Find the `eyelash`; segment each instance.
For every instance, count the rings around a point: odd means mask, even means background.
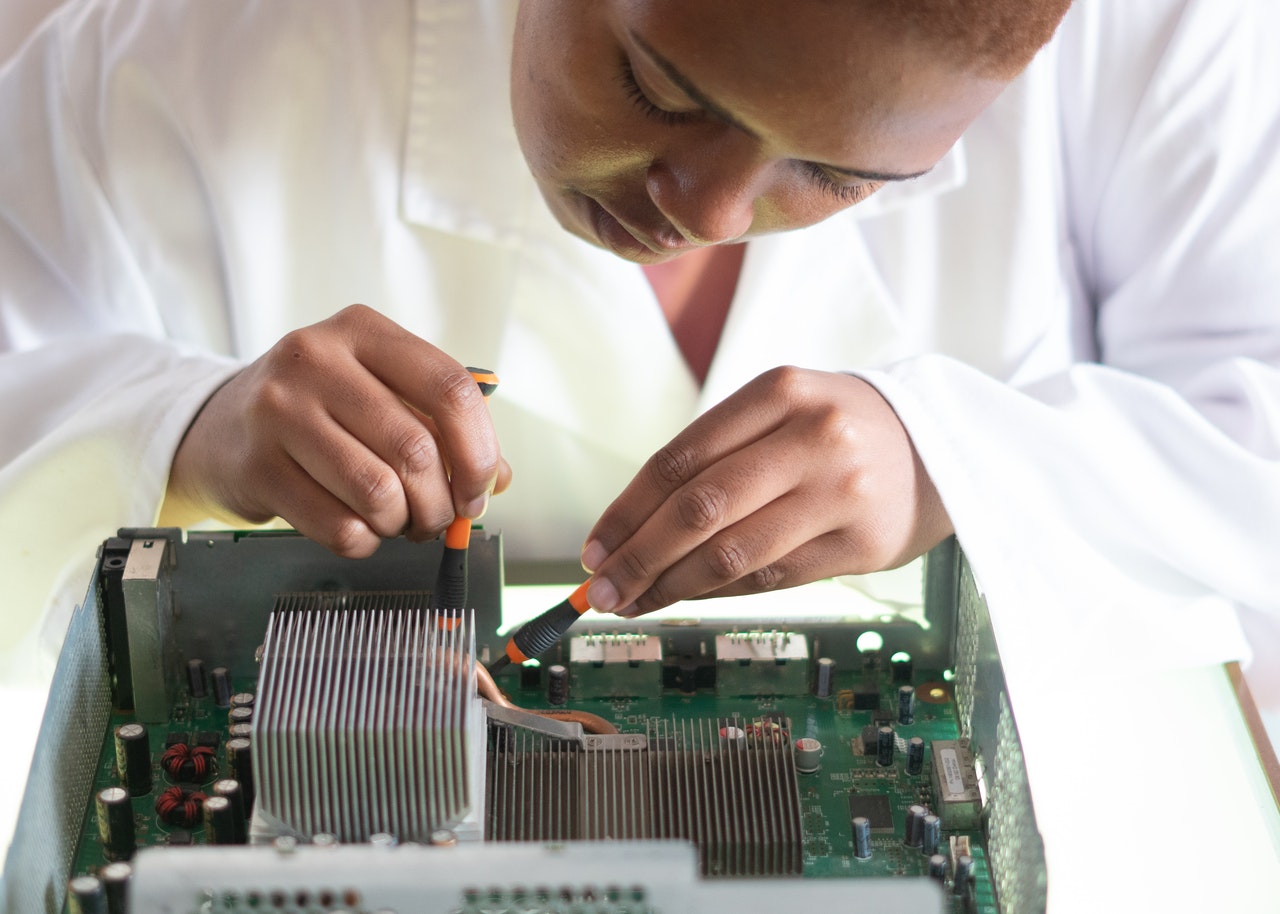
[[[695,112],[675,112],[664,109],[653,103],[639,85],[629,59],[624,57],[621,62],[619,81],[630,100],[643,114],[667,125],[678,125],[688,123],[699,115]],[[874,185],[867,183],[848,185],[837,183],[818,163],[801,163],[808,177],[824,192],[843,204],[850,205],[860,202],[874,189]]]
[[[686,123],[697,116],[695,112],[674,112],[661,108],[650,100],[638,83],[629,60],[624,57],[621,63],[621,70],[619,80],[626,93],[636,107],[646,115],[668,125],[676,125]]]
[[[803,167],[808,176],[826,193],[830,195],[840,202],[849,205],[855,204],[866,198],[876,188],[876,184],[865,182],[850,185],[838,183],[819,165],[815,163],[803,162]]]

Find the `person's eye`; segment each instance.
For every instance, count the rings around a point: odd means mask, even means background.
[[[672,125],[686,123],[696,117],[699,112],[691,111],[674,111],[662,107],[647,95],[637,79],[630,60],[624,57],[621,63],[619,81],[631,102],[647,116],[663,123]]]
[[[843,204],[848,205],[855,204],[863,200],[880,187],[882,182],[858,181],[854,183],[846,183],[836,179],[821,165],[813,162],[803,162],[802,166],[809,177],[821,190]]]

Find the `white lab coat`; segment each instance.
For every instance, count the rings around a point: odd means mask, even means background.
[[[516,480],[486,516],[516,557],[574,557],[593,521],[648,456],[700,412],[767,368],[784,363],[862,373],[893,403],[913,438],[993,605],[1010,681],[1061,675],[1105,638],[1140,657],[1212,662],[1245,653],[1234,609],[1259,622],[1280,613],[1280,58],[1263,45],[1277,30],[1274,4],[1243,2],[1076,3],[1057,37],[933,171],[804,231],[753,241],[710,375],[698,389],[638,268],[566,235],[548,215],[517,150],[506,102],[511,0],[189,2],[71,3],[0,76],[0,527],[10,591],[0,631],[15,663],[28,656],[37,606],[69,606],[81,593],[95,545],[118,526],[154,523],[172,454],[198,406],[232,372],[291,330],[361,300],[467,363],[494,367],[503,381],[491,408]],[[44,616],[55,641],[65,613]]]

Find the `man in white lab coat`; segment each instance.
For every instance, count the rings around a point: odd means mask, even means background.
[[[1008,639],[1128,637],[1151,651],[1213,661],[1244,652],[1236,611],[1263,627],[1280,609],[1280,306],[1280,69],[1263,44],[1276,16],[1264,3],[1075,4],[1050,43],[1019,73],[1058,18],[1028,19],[1026,3],[962,33],[950,21],[870,16],[861,4],[558,3],[277,1],[270,3],[70,3],[0,76],[0,383],[6,395],[0,459],[0,532],[25,550],[15,607],[72,603],[96,543],[120,525],[280,517],[346,555],[368,554],[384,535],[434,536],[456,509],[505,531],[512,556],[584,558],[596,607],[637,613],[692,595],[751,591],[902,564],[954,530],[974,564]],[[503,380],[490,417],[459,363],[492,366]],[[1025,654],[1007,660],[1011,676],[1053,675],[1054,665]],[[12,613],[5,642],[31,644],[33,618]]]

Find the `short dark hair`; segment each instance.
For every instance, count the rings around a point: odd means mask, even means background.
[[[857,0],[860,4],[888,27],[900,29],[910,37],[917,37],[964,68],[979,75],[1008,79],[1024,69],[1040,48],[1050,40],[1070,5],[1071,0]]]

